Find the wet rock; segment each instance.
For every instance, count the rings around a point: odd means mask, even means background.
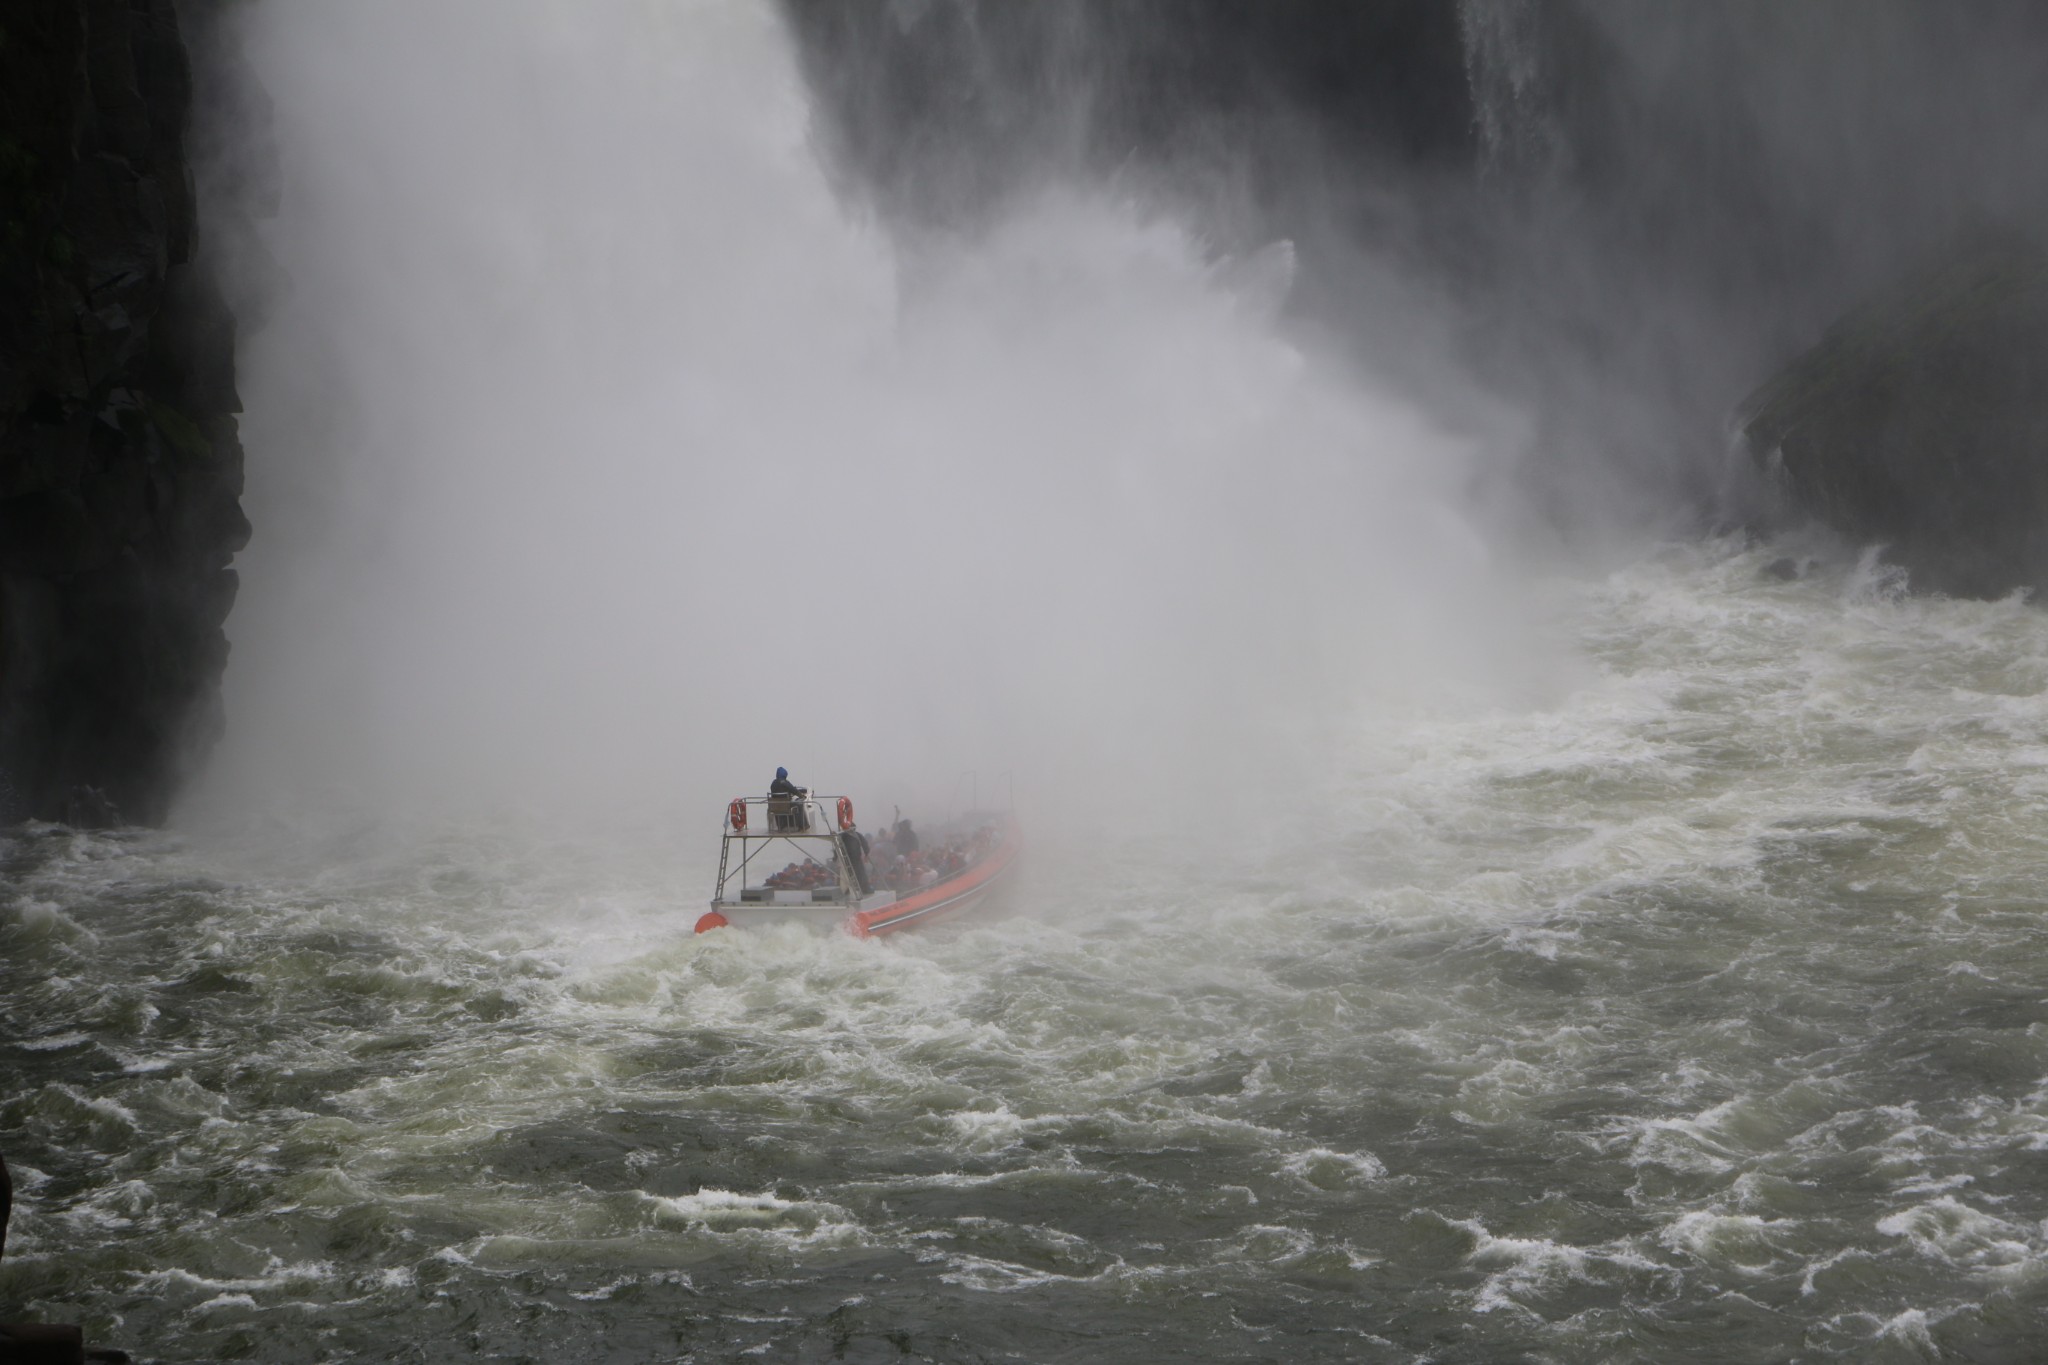
[[[1431,0],[1381,0],[1368,6],[1317,0],[1130,0],[1110,7],[1081,0],[943,0],[939,3],[849,5],[830,0],[782,0],[799,57],[822,114],[827,151],[847,175],[875,187],[888,210],[922,222],[972,219],[1015,190],[1031,188],[1044,166],[1037,158],[1055,147],[1107,168],[1199,164],[1239,155],[1266,167],[1299,158],[1306,146],[1335,163],[1444,169],[1469,165],[1477,147],[1458,7]]]
[[[116,828],[122,823],[119,808],[97,787],[79,786],[67,794],[62,809],[64,823],[80,829],[101,829]]]
[[[73,1324],[0,1323],[0,1365],[83,1365],[87,1362],[100,1362],[104,1365],[124,1365],[131,1358],[124,1352],[105,1348],[89,1349],[84,1345],[81,1329]],[[11,1215],[12,1183],[4,1159],[0,1157],[0,1257],[4,1257],[7,1224]]]
[[[195,94],[188,50],[172,0],[15,0],[0,23],[0,766],[9,787],[0,818],[31,816],[96,824],[162,818],[178,778],[215,731],[218,681],[228,649],[221,627],[236,587],[228,563],[250,534],[239,507],[243,458],[235,430],[234,325],[199,246],[193,168],[184,148]]]
[[[81,1329],[74,1325],[27,1323],[0,1323],[0,1365],[82,1365],[86,1358]]]
[[[127,1365],[131,1358],[126,1352],[107,1348],[90,1348],[84,1345],[82,1329],[72,1324],[0,1323],[0,1365]]]
[[[1980,237],[1841,318],[1813,347],[1745,401],[1740,419],[1749,451],[1802,511],[1857,542],[1884,544],[1887,558],[1907,568],[1914,588],[1979,598],[2048,585],[2048,251],[2019,238]]]

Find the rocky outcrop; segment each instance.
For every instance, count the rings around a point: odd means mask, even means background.
[[[1531,414],[1527,492],[1566,525],[1636,510],[1659,521],[1689,503],[1710,523],[1753,512],[1724,478],[1726,412],[1763,374],[1857,298],[1975,221],[2048,223],[2048,178],[2036,173],[2048,129],[2037,55],[2048,41],[2048,7],[2028,0],[1804,0],[1798,4],[1645,4],[1638,0],[917,0],[785,0],[831,164],[899,229],[953,228],[1042,176],[1083,169],[1192,215],[1221,254],[1288,237],[1300,250],[1291,306],[1332,335],[1348,336],[1380,377],[1417,392],[1432,384],[1429,359],[1411,360],[1403,303],[1374,292],[1373,269],[1388,263],[1449,326],[1460,361]]]
[[[250,533],[241,511],[242,453],[237,437],[233,323],[196,249],[197,211],[185,144],[192,100],[191,67],[171,0],[13,0],[0,15],[0,797],[13,805],[0,819],[26,815],[94,824],[161,819],[180,772],[217,729],[217,687],[228,649],[222,627],[238,586],[230,562]]]
[[[1999,596],[2019,587],[2048,588],[2048,253],[2026,240],[1978,240],[1851,312],[1743,405],[1742,430],[1750,450],[1802,510],[1859,543],[1883,543],[1888,558],[1907,568],[1913,587],[1964,596]]]
[[[1181,184],[1248,177],[1249,194],[1286,226],[1288,200],[1307,183],[1330,187],[1329,169],[1468,165],[1477,147],[1458,8],[1441,0],[1258,0],[1128,0],[1109,6],[1089,0],[926,0],[850,5],[838,0],[782,0],[834,163],[853,181],[871,187],[885,213],[915,224],[958,224],[1045,172],[1087,169],[1139,176],[1169,171]]]
[[[84,1365],[88,1362],[101,1362],[105,1365],[126,1365],[130,1358],[125,1352],[113,1349],[86,1349],[80,1327],[67,1324],[0,1322],[0,1365]],[[4,1158],[0,1158],[0,1257],[4,1257],[6,1230],[12,1207],[12,1183]]]

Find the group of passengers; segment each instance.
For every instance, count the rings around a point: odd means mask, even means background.
[[[999,834],[993,826],[985,826],[967,835],[954,835],[935,848],[922,848],[908,820],[903,820],[870,843],[870,857],[876,884],[903,893],[918,890],[960,875],[994,849]]]
[[[959,875],[992,851],[1000,837],[995,826],[984,826],[966,835],[954,835],[935,848],[925,849],[910,819],[900,817],[872,838],[856,831],[851,837],[860,841],[852,856],[866,864],[866,876],[858,880],[905,895]],[[808,829],[802,805],[810,793],[789,780],[787,769],[778,767],[770,789],[770,829]],[[835,867],[817,860],[791,863],[765,880],[764,887],[780,890],[809,890],[837,884]]]
[[[779,872],[772,874],[764,880],[763,885],[772,890],[811,890],[836,885],[836,876],[826,864],[817,861],[808,860],[801,862],[792,862]]]

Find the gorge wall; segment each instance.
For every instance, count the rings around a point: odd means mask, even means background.
[[[88,824],[161,820],[181,774],[219,727],[217,689],[228,651],[223,626],[238,587],[230,562],[251,533],[239,507],[243,455],[237,437],[233,323],[199,244],[195,181],[186,146],[193,105],[193,63],[172,0],[14,0],[0,15],[0,820],[29,816]]]
[[[1710,519],[1731,513],[1729,413],[1744,395],[1860,297],[1912,268],[1947,238],[1983,224],[2030,231],[2048,220],[2048,186],[2035,170],[2048,146],[2048,12],[2019,0],[1831,0],[1647,6],[1628,0],[1266,0],[1262,3],[904,0],[872,5],[784,0],[819,108],[822,142],[846,181],[906,235],[973,228],[977,213],[1061,170],[1081,169],[1198,215],[1221,253],[1277,237],[1295,242],[1301,263],[1294,308],[1357,339],[1374,369],[1406,387],[1422,381],[1410,325],[1360,282],[1366,263],[1428,289],[1457,339],[1453,361],[1515,398],[1535,417],[1521,478],[1552,514]]]

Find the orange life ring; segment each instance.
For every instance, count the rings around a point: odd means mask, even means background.
[[[838,825],[841,831],[850,831],[854,825],[854,814],[852,802],[849,797],[841,796],[837,802],[837,817]]]
[[[743,833],[747,827],[747,818],[745,802],[743,798],[734,798],[729,805],[729,819],[732,830],[736,833]]]

